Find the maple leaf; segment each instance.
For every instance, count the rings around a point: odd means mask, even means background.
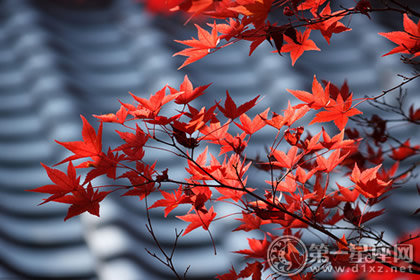
[[[83,122],[82,135],[83,141],[64,142],[56,141],[59,144],[63,146],[67,149],[74,153],[74,155],[68,157],[62,161],[54,165],[59,165],[65,162],[87,157],[91,157],[94,161],[102,152],[102,132],[103,124],[101,121],[97,135],[94,129],[85,118],[81,114],[82,122]]]
[[[284,137],[289,144],[293,146],[296,145],[298,145],[301,136],[304,131],[304,127],[302,126],[295,128],[288,128],[284,133]],[[294,133],[291,131],[295,131]]]
[[[412,104],[409,109],[409,119],[414,122],[420,121],[420,108],[417,108],[414,112],[414,107]]]
[[[260,240],[251,238],[247,238],[250,249],[239,250],[234,252],[236,253],[242,254],[246,255],[245,258],[260,258],[265,260],[267,257],[267,251],[270,244],[267,239],[266,235],[263,240]]]
[[[224,108],[218,104],[217,105],[218,108],[223,114],[226,118],[234,119],[238,117],[249,110],[256,105],[256,102],[260,95],[259,95],[253,99],[243,104],[238,107],[237,106],[230,96],[228,91],[225,92],[227,96],[224,104]]]
[[[318,165],[318,169],[326,172],[329,173],[348,156],[349,153],[346,153],[340,157],[340,151],[342,151],[338,149],[331,153],[327,161],[323,156],[319,156],[315,159]]]
[[[244,224],[242,224],[232,231],[237,231],[242,230],[248,232],[257,229],[259,229],[261,225],[270,223],[271,222],[267,220],[263,220],[259,217],[252,213],[249,214],[245,212],[242,212],[243,219],[235,219],[242,222]]]
[[[310,170],[310,171],[306,173],[304,169],[299,166],[296,169],[296,180],[303,184],[310,179],[315,172],[317,172],[317,170],[315,168]]]
[[[190,40],[178,41],[180,40],[175,40],[175,42],[180,43],[186,45],[190,47],[174,54],[173,56],[179,55],[188,57],[184,62],[178,69],[178,70],[204,57],[210,53],[212,49],[216,48],[220,40],[220,39],[217,33],[217,26],[215,22],[211,34],[207,31],[202,28],[198,25],[195,25],[198,31],[198,40],[193,38]]]
[[[71,161],[70,160],[67,170],[67,174],[57,169],[50,168],[42,163],[41,164],[45,169],[49,178],[55,185],[50,184],[27,191],[35,192],[53,194],[49,198],[45,199],[40,205],[56,199],[61,197],[65,195],[70,192],[74,191],[80,188],[80,176],[76,178],[76,171]]]
[[[396,31],[385,33],[377,33],[386,38],[399,46],[396,47],[389,52],[383,55],[384,56],[397,53],[410,54],[414,57],[420,56],[420,19],[417,24],[409,18],[407,14],[404,14],[403,19],[403,25],[405,31]]]
[[[100,208],[99,204],[111,191],[99,192],[99,189],[93,190],[91,183],[89,183],[86,189],[84,188],[80,188],[71,195],[64,196],[53,200],[62,203],[72,204],[68,210],[67,215],[64,219],[65,221],[73,217],[81,214],[87,211],[88,212],[99,217],[99,208]]]
[[[140,112],[129,112],[137,117],[154,118],[157,116],[160,111],[162,106],[176,98],[183,93],[181,92],[166,95],[166,90],[167,86],[165,86],[154,94],[150,95],[149,99],[142,98],[137,96],[130,92],[129,93],[138,103],[139,101],[140,108]]]
[[[304,102],[311,108],[315,110],[317,110],[323,108],[329,104],[330,97],[329,94],[328,85],[325,90],[323,88],[316,78],[316,75],[314,75],[312,86],[312,94],[308,92],[300,90],[290,90],[288,89],[286,90],[297,98]]]
[[[409,139],[402,143],[398,149],[391,147],[392,153],[390,156],[392,159],[400,161],[405,159],[406,158],[411,156],[414,155],[419,152],[420,146],[420,145],[418,145],[411,147],[410,142],[410,140]]]
[[[239,20],[231,18],[230,17],[228,23],[217,24],[217,28],[218,32],[224,34],[220,36],[220,39],[224,39],[227,41],[241,33],[245,28],[245,27]]]
[[[136,164],[136,170],[131,170],[123,174],[118,178],[128,178],[133,188],[124,193],[122,196],[138,196],[141,201],[143,199],[155,190],[155,183],[152,178],[152,176],[156,171],[154,170],[156,162],[151,166],[142,164],[141,162],[137,161]]]
[[[247,263],[247,266],[242,270],[238,276],[241,278],[247,278],[251,276],[252,276],[252,280],[261,280],[263,265],[259,262],[255,262],[253,263]]]
[[[338,199],[342,201],[349,202],[355,202],[358,197],[360,193],[355,189],[353,190],[349,190],[351,189],[342,186],[337,183],[336,183],[342,196],[337,196]]]
[[[226,124],[221,125],[220,122],[212,122],[214,123],[210,123],[210,126],[206,126],[206,125],[201,128],[200,131],[203,135],[200,139],[201,140],[206,140],[212,143],[217,144],[220,142],[220,139],[224,139],[226,135],[229,128],[229,122],[224,123]]]
[[[114,149],[114,151],[123,151],[127,155],[128,159],[133,160],[140,160],[144,157],[144,152],[143,148],[149,138],[136,123],[136,133],[127,132],[123,132],[116,130],[119,135],[126,143],[125,143]]]
[[[292,169],[295,164],[302,158],[303,154],[301,154],[297,155],[298,149],[296,146],[292,146],[288,152],[287,155],[282,151],[276,149],[272,150],[271,154],[273,155],[276,160],[264,164],[271,164],[276,166],[285,168],[290,169]]]
[[[240,120],[241,124],[239,124],[235,122],[236,125],[246,133],[250,135],[251,135],[261,129],[266,125],[266,123],[263,119],[267,119],[267,115],[270,108],[267,108],[265,111],[258,115],[254,117],[254,118],[251,122],[251,119],[244,113],[240,115]]]
[[[195,229],[201,226],[204,230],[208,230],[210,224],[214,218],[215,218],[216,214],[213,209],[213,206],[205,213],[196,212],[182,216],[175,216],[178,218],[186,222],[190,223],[185,230],[183,234],[183,236]]]
[[[299,108],[291,106],[290,101],[288,101],[288,107],[285,111],[284,109],[284,116],[282,120],[281,121],[281,125],[285,125],[290,127],[295,122],[304,116],[310,109],[309,107],[305,105]],[[273,117],[274,119],[274,114]]]
[[[351,108],[352,102],[352,94],[344,101],[339,94],[336,101],[330,99],[330,106],[326,107],[326,111],[322,111],[316,114],[315,118],[308,124],[311,124],[321,122],[326,122],[333,121],[339,130],[343,130],[348,122],[348,118],[358,114],[362,114],[362,112],[355,108]]]
[[[220,141],[219,144],[221,146],[219,156],[230,151],[233,151],[238,154],[241,154],[247,146],[247,144],[249,140],[245,141],[245,137],[248,135],[244,132],[240,135],[238,134],[234,137],[228,133],[224,136],[226,137]]]
[[[212,84],[209,84],[204,86],[200,86],[194,89],[192,84],[187,75],[184,76],[184,81],[181,83],[179,91],[170,87],[169,88],[171,92],[171,94],[173,94],[181,92],[181,93],[177,98],[176,96],[175,103],[178,104],[187,104],[189,103],[196,98],[204,94],[206,89]]]
[[[263,25],[271,9],[272,4],[274,0],[236,0],[239,6],[229,8],[229,9],[245,16],[249,17],[249,19],[254,25],[256,27]]]
[[[328,2],[324,9],[319,14],[315,11],[312,11],[312,13],[315,17],[315,22],[318,18],[327,17],[332,17],[326,20],[323,20],[317,23],[311,24],[308,27],[311,29],[320,31],[322,35],[326,40],[329,45],[330,39],[333,33],[339,33],[352,30],[346,26],[342,23],[338,21],[344,17],[336,15],[342,11],[338,11],[334,13],[331,13],[330,2]]]
[[[359,170],[357,163],[355,163],[352,173],[349,179],[356,184],[355,187],[359,192],[367,198],[376,198],[380,196],[386,192],[390,190],[391,181],[386,182],[378,178],[378,174],[377,173],[381,165],[379,165],[373,168],[367,169],[362,172]]]
[[[222,275],[217,274],[216,278],[220,280],[235,280],[239,279],[239,277],[235,270],[233,266],[232,266],[228,273],[226,273]]]
[[[310,9],[312,13],[313,12],[316,12],[318,9],[326,0],[305,0],[304,2],[300,4],[297,8],[299,10],[306,10]]]
[[[354,146],[354,140],[343,140],[344,138],[344,130],[340,130],[342,131],[331,138],[327,133],[323,127],[322,128],[323,140],[325,141],[321,142],[322,146],[330,150],[332,150],[344,148],[350,148]]]
[[[190,203],[192,202],[190,198],[185,195],[183,191],[182,186],[180,186],[174,193],[170,193],[165,191],[160,191],[162,195],[165,198],[156,201],[153,205],[149,207],[149,209],[154,208],[161,207],[165,207],[164,211],[165,217],[167,217],[169,213],[181,204],[186,203]]]
[[[296,61],[304,52],[305,51],[313,50],[320,51],[320,50],[313,41],[309,39],[309,38],[311,31],[310,29],[306,29],[303,34],[301,32],[297,31],[296,32],[296,42],[291,38],[286,35],[283,39],[288,43],[284,45],[283,45],[280,52],[285,53],[290,52],[290,54],[292,62],[293,67]]]
[[[269,184],[274,187],[275,191],[284,192],[288,192],[292,193],[296,191],[297,185],[295,177],[289,173],[284,180],[275,182],[266,180],[265,182],[268,184]]]
[[[123,106],[121,106],[119,110],[114,114],[113,113],[102,115],[92,115],[101,121],[104,122],[112,122],[117,123],[124,124],[125,121],[128,114],[128,113],[127,109]]]
[[[118,152],[114,155],[109,147],[107,155],[103,154],[95,161],[88,161],[81,164],[76,167],[79,168],[88,168],[93,167],[94,169],[88,172],[84,181],[83,185],[97,177],[106,174],[110,178],[116,180],[116,170],[120,161],[126,158],[124,155],[118,155]]]

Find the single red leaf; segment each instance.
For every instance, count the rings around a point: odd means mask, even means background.
[[[241,278],[247,278],[251,276],[252,276],[252,280],[261,280],[262,275],[263,265],[259,262],[256,262],[252,263],[247,263],[247,266],[242,270],[238,276]]]
[[[326,111],[322,111],[316,114],[315,118],[308,124],[319,123],[325,122],[334,121],[334,124],[339,128],[337,129],[343,130],[348,122],[348,118],[358,114],[362,114],[362,112],[355,108],[351,108],[352,100],[352,95],[349,96],[347,100],[344,101],[340,94],[337,98],[337,101],[330,99],[330,106],[326,107]]]
[[[383,55],[384,56],[397,53],[410,54],[414,57],[420,56],[420,19],[416,25],[407,15],[408,14],[404,14],[403,19],[404,31],[396,31],[385,33],[380,33],[378,34],[386,38],[394,43],[399,45],[393,49],[389,52]]]
[[[178,70],[204,57],[210,53],[212,49],[216,48],[220,40],[220,39],[217,33],[217,26],[215,22],[212,28],[212,32],[210,33],[202,28],[198,25],[195,25],[198,31],[198,39],[193,38],[190,40],[186,40],[182,41],[176,40],[174,41],[186,45],[190,47],[174,54],[173,56],[182,55],[180,56],[185,56],[188,58],[184,62],[178,69]]]
[[[179,91],[176,90],[170,87],[169,88],[171,92],[171,94],[180,93],[182,93],[180,95],[176,97],[175,102],[177,104],[187,104],[189,103],[196,98],[204,94],[206,89],[212,84],[209,84],[204,86],[200,86],[194,89],[193,85],[192,84],[187,75],[184,76],[184,81],[181,83]]]
[[[304,51],[308,51],[313,50],[320,51],[320,50],[313,41],[309,39],[309,38],[311,31],[310,29],[306,29],[303,34],[298,31],[297,31],[296,35],[297,39],[297,43],[291,38],[287,36],[284,37],[284,39],[287,43],[281,48],[281,52],[284,53],[290,52],[290,54],[292,62],[293,67],[296,61],[304,52]]]
[[[246,112],[256,105],[256,102],[259,97],[259,95],[253,99],[243,104],[238,107],[237,106],[230,96],[228,91],[225,92],[227,96],[223,107],[218,104],[217,105],[218,109],[223,113],[225,117],[232,119],[234,119],[240,116],[244,113]]]
[[[102,152],[102,132],[103,124],[101,121],[97,135],[94,129],[85,118],[81,114],[82,122],[83,122],[82,135],[83,141],[65,142],[61,142],[56,140],[57,143],[63,146],[67,149],[74,153],[74,155],[68,157],[62,161],[56,164],[55,166],[61,164],[65,162],[87,157],[91,157],[94,161]]]
[[[95,190],[97,191],[93,191],[92,185],[89,183],[86,189],[84,188],[80,188],[76,191],[74,191],[72,195],[69,195],[59,198],[53,200],[57,202],[71,204],[70,208],[68,210],[67,216],[65,217],[65,221],[73,217],[81,214],[87,211],[88,212],[99,217],[99,207],[100,209],[99,203],[111,192],[109,191],[103,192],[99,192],[99,188]]]
[[[208,230],[210,224],[215,217],[216,215],[212,206],[208,211],[207,213],[198,212],[194,212],[190,214],[187,214],[183,216],[175,216],[178,218],[186,222],[190,223],[185,230],[183,234],[183,236],[195,229],[199,227],[203,227],[204,230]]]
[[[76,178],[76,172],[75,168],[71,162],[69,162],[67,170],[67,174],[57,169],[50,168],[42,163],[41,164],[45,169],[49,178],[55,185],[50,184],[27,191],[53,194],[49,198],[45,199],[41,204],[48,203],[46,202],[52,201],[80,188],[80,176]]]
[[[191,203],[192,202],[190,198],[184,194],[184,192],[182,188],[182,186],[180,186],[174,193],[170,193],[165,191],[160,191],[162,195],[165,198],[156,201],[153,205],[149,207],[149,209],[154,208],[161,207],[165,207],[164,211],[165,217],[173,210],[181,204],[187,203]]]
[[[242,222],[242,224],[232,231],[238,231],[242,230],[248,232],[257,229],[259,229],[261,225],[266,224],[271,222],[267,220],[263,220],[259,217],[252,213],[250,213],[242,212],[242,214],[243,218],[235,219]]]

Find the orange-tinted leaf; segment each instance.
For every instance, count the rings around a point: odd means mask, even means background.
[[[185,61],[178,69],[180,69],[204,57],[210,53],[212,49],[216,47],[220,40],[219,36],[217,34],[217,27],[215,22],[211,34],[199,26],[195,25],[198,31],[198,39],[194,39],[181,41],[176,40],[174,41],[186,45],[190,47],[174,54],[174,56],[180,55],[188,57]]]
[[[378,34],[386,38],[394,43],[399,45],[389,52],[383,55],[384,56],[397,53],[410,54],[415,57],[420,56],[420,19],[416,25],[407,15],[408,14],[404,14],[403,23],[405,31],[397,31],[385,33],[380,33]]]
[[[298,31],[297,32],[296,37],[297,35],[297,43],[287,36],[284,37],[284,39],[287,43],[281,48],[281,52],[284,53],[290,52],[290,54],[292,62],[293,67],[296,61],[304,52],[304,51],[308,51],[313,50],[320,51],[320,50],[313,41],[309,39],[309,38],[311,31],[310,29],[306,29],[303,34]]]
[[[340,94],[335,101],[330,99],[330,105],[326,109],[326,111],[322,111],[318,113],[315,117],[309,124],[326,122],[333,121],[336,126],[341,130],[343,130],[348,122],[348,118],[358,114],[362,114],[362,112],[355,108],[351,108],[352,100],[352,95],[349,96],[347,100],[343,101]]]
[[[308,92],[299,90],[290,90],[288,89],[286,90],[297,98],[304,102],[311,108],[315,110],[317,110],[323,108],[327,105],[328,105],[330,97],[327,88],[324,90],[321,85],[317,80],[315,74],[314,76],[312,86],[312,94]]]

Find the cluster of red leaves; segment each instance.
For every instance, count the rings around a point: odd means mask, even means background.
[[[164,207],[165,217],[180,205],[190,205],[190,210],[178,218],[188,223],[184,235],[199,227],[207,231],[217,215],[213,207],[216,202],[229,200],[243,209],[241,223],[235,230],[249,231],[262,229],[265,224],[278,224],[278,229],[290,232],[294,229],[306,228],[312,224],[333,225],[342,221],[358,226],[382,214],[383,210],[378,211],[360,210],[358,206],[360,198],[372,206],[379,202],[391,188],[392,183],[400,178],[393,178],[398,166],[398,161],[412,155],[418,150],[418,146],[411,147],[409,141],[389,151],[390,157],[397,161],[392,170],[386,171],[380,164],[366,169],[356,155],[361,138],[344,139],[344,130],[349,117],[362,113],[352,106],[352,96],[346,83],[340,89],[327,81],[324,88],[314,76],[312,91],[287,90],[304,103],[294,106],[288,105],[283,114],[272,112],[272,117],[268,118],[269,108],[252,119],[245,114],[257,104],[258,96],[238,106],[227,92],[223,106],[220,101],[210,108],[196,108],[189,103],[204,92],[209,85],[194,88],[186,75],[178,90],[167,85],[146,99],[132,94],[135,103],[122,103],[120,109],[114,114],[95,116],[101,122],[97,133],[83,116],[82,141],[68,142],[57,142],[73,153],[58,164],[69,162],[67,173],[44,166],[53,184],[40,187],[31,191],[52,194],[43,203],[52,201],[71,204],[66,219],[87,211],[99,216],[99,202],[114,190],[126,189],[123,195],[138,196],[141,200],[158,189],[162,197],[149,208]],[[155,163],[149,164],[143,160],[146,152],[146,143],[151,141],[163,143],[178,151],[186,161],[188,175],[183,183],[172,179],[168,170],[158,171]],[[266,125],[278,132],[268,154],[269,162],[263,162],[247,158],[245,151],[252,136]],[[266,252],[269,242],[265,240],[249,239],[250,249],[236,252],[258,261],[251,263],[232,280],[250,276],[258,278],[262,268],[267,269]],[[104,154],[101,140],[103,123],[117,123],[123,126],[125,131],[116,131],[124,143]],[[298,121],[312,111],[319,111],[310,123],[334,122],[339,129],[339,133],[330,136],[323,127],[312,137],[303,126],[291,127]],[[251,166],[268,171],[267,187],[264,196],[259,198],[257,189],[247,186],[246,173]],[[348,170],[348,187],[337,183],[335,191],[329,181],[330,173]],[[95,185],[94,179],[103,176],[122,182],[111,190],[99,191],[110,186]],[[210,153],[207,145],[198,156],[192,156],[193,151],[205,143],[219,147],[219,156]],[[171,103],[183,107],[172,115],[161,115],[162,108]],[[89,170],[82,185],[75,171],[80,168]],[[290,146],[287,152],[277,148],[283,140]],[[163,182],[178,186],[176,190],[161,188]],[[72,161],[83,161],[74,168]],[[245,198],[246,193],[255,199]],[[230,131],[236,131],[236,136],[231,135]],[[227,122],[220,121],[223,116]]]
[[[175,41],[190,47],[175,54],[188,57],[180,68],[204,57],[204,56],[239,40],[245,40],[251,42],[249,55],[262,43],[266,40],[275,47],[278,54],[290,53],[293,66],[296,61],[305,51],[320,50],[309,37],[312,30],[318,30],[329,44],[333,34],[352,30],[339,21],[344,17],[344,9],[332,12],[329,2],[308,0],[304,1],[290,0],[283,1],[265,0],[224,0],[220,1],[206,0],[192,0],[168,1],[168,5],[160,5],[161,8],[155,9],[162,1],[146,1],[152,10],[181,10],[189,14],[193,17],[200,16],[207,16],[217,19],[224,19],[222,23],[207,24],[212,32],[208,32],[196,24],[198,32],[198,39]],[[280,25],[276,22],[272,23],[268,20],[270,12],[279,8],[283,8],[283,12],[289,23]],[[302,26],[302,30],[297,29]]]
[[[164,207],[165,218],[181,204],[190,208],[184,214],[175,217],[188,223],[184,235],[200,227],[209,231],[218,214],[214,207],[217,203],[227,202],[237,206],[242,217],[237,219],[240,223],[234,231],[261,231],[265,233],[264,239],[248,239],[249,249],[236,251],[251,260],[238,274],[233,267],[227,274],[219,275],[218,279],[261,279],[262,271],[268,269],[267,250],[271,240],[282,233],[300,236],[300,229],[312,227],[332,237],[334,246],[346,251],[354,245],[330,233],[324,226],[334,227],[338,223],[345,223],[357,229],[370,220],[382,214],[384,210],[370,209],[387,196],[395,183],[405,178],[406,174],[396,175],[399,168],[399,162],[419,153],[420,145],[411,145],[409,140],[384,152],[382,145],[386,139],[386,123],[378,116],[372,116],[373,132],[368,136],[374,140],[375,147],[367,145],[366,151],[360,147],[362,139],[359,129],[346,129],[350,117],[362,114],[353,103],[353,96],[346,82],[340,88],[329,82],[320,83],[314,75],[311,92],[299,90],[287,90],[302,103],[293,106],[289,103],[282,113],[272,112],[269,118],[270,107],[251,118],[247,114],[258,102],[258,96],[240,105],[235,102],[227,91],[225,102],[219,101],[210,107],[195,107],[190,103],[203,94],[210,85],[194,87],[186,75],[178,89],[168,85],[146,98],[131,94],[134,103],[122,103],[116,114],[94,115],[100,122],[97,133],[83,116],[82,141],[68,142],[57,142],[73,154],[56,165],[68,162],[67,173],[43,165],[53,184],[42,186],[31,191],[52,195],[43,201],[71,204],[65,219],[87,212],[99,216],[99,203],[113,191],[124,190],[123,196],[138,196],[141,201],[155,191],[162,196],[148,208]],[[199,37],[179,42],[189,47],[175,54],[188,57],[182,67],[200,59],[217,49],[239,40],[251,41],[250,53],[265,40],[272,42],[279,53],[291,52],[292,64],[307,50],[320,50],[309,37],[312,30],[319,30],[329,44],[332,34],[350,30],[340,21],[348,10],[331,12],[330,1],[298,0],[275,1],[271,0],[165,0],[165,9],[186,11],[193,17],[205,15],[224,20],[226,22],[209,24],[211,33],[196,24]],[[147,162],[145,155],[155,148],[151,142],[167,146],[162,150],[171,151],[185,161],[186,176],[182,182],[172,178],[169,169],[159,170],[156,162]],[[405,14],[404,19],[405,32],[381,34],[400,45],[388,54],[399,52],[418,55],[419,29]],[[267,162],[247,157],[246,151],[252,136],[263,128],[274,130],[275,136],[267,153]],[[121,131],[116,131],[123,142],[120,146],[104,150],[102,146],[102,128],[104,123],[115,123],[121,125]],[[249,186],[247,174],[250,167],[266,171],[266,186]],[[309,118],[308,124],[333,122],[338,129],[331,136],[323,126],[312,136],[305,125],[296,124]],[[270,11],[281,7],[290,20],[288,24],[270,23],[267,19]],[[370,7],[368,0],[361,0],[353,10],[368,15]],[[296,266],[301,258],[296,249],[291,245],[287,258]],[[94,181],[101,175],[119,182],[115,185],[99,185]],[[410,107],[409,117],[412,122],[419,121],[419,112]],[[76,169],[89,169],[82,184],[76,173]],[[395,161],[390,169],[383,168],[384,155]],[[312,279],[313,273],[296,275],[292,279]],[[149,5],[157,10],[161,9],[161,1],[148,1]],[[333,173],[341,173],[341,181],[332,183]],[[176,110],[161,110],[169,104],[180,107]],[[218,156],[208,150],[209,144],[219,151]],[[268,224],[278,226],[269,230],[264,228]],[[347,260],[331,260],[339,265]],[[297,26],[304,27],[303,31],[297,30]]]

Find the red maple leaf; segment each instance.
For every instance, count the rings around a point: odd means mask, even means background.
[[[127,132],[123,132],[116,130],[119,135],[126,143],[125,143],[114,149],[114,151],[123,151],[125,155],[127,155],[128,159],[133,161],[142,159],[144,155],[144,151],[143,148],[149,138],[147,134],[145,134],[141,128],[136,124],[136,133]]]
[[[133,188],[124,193],[122,196],[138,196],[141,200],[143,199],[155,190],[155,180],[152,179],[152,175],[156,173],[155,169],[156,161],[152,166],[142,164],[138,161],[136,164],[136,170],[132,170],[125,173],[118,178],[128,178]]]
[[[318,9],[326,0],[305,0],[304,2],[300,4],[297,8],[299,10],[306,10],[310,9],[312,13],[313,12],[316,12]]]
[[[259,262],[256,262],[252,263],[247,263],[247,266],[240,272],[238,276],[241,278],[247,278],[251,276],[252,276],[252,280],[261,280],[262,275],[263,265]]]
[[[66,220],[83,213],[87,211],[88,212],[99,217],[99,207],[100,209],[99,203],[111,192],[109,191],[103,192],[99,192],[99,188],[95,190],[97,191],[93,191],[92,185],[89,183],[86,189],[81,187],[74,191],[72,195],[67,195],[53,200],[62,203],[72,204],[68,210],[67,215],[64,220]]]
[[[98,157],[96,161],[88,161],[81,164],[76,167],[79,168],[88,168],[93,167],[93,169],[87,174],[83,185],[97,177],[106,174],[110,178],[116,180],[116,170],[120,161],[126,158],[124,155],[118,155],[118,153],[114,154],[109,147],[108,154],[102,154]]]
[[[55,184],[51,184],[36,188],[28,191],[52,194],[49,198],[45,199],[41,204],[43,204],[56,199],[65,195],[70,192],[74,191],[80,188],[80,176],[76,178],[76,172],[75,168],[71,162],[69,162],[67,170],[67,174],[57,169],[50,168],[42,163],[41,164],[45,169],[49,178]]]
[[[399,148],[396,149],[392,147],[392,155],[389,156],[392,158],[392,159],[400,161],[405,159],[406,158],[411,156],[414,155],[419,152],[420,146],[420,145],[417,145],[412,147],[410,143],[410,140],[409,139],[402,143]]]
[[[259,217],[252,213],[250,213],[242,212],[242,214],[243,218],[235,219],[242,222],[242,224],[232,231],[237,231],[242,230],[248,232],[257,229],[259,229],[261,225],[266,224],[271,222],[267,220],[263,220]]]
[[[184,80],[181,84],[180,87],[179,91],[173,88],[169,87],[171,94],[180,93],[178,92],[182,93],[175,99],[175,103],[178,104],[187,104],[189,103],[196,98],[204,94],[206,89],[212,84],[209,84],[204,86],[200,86],[194,89],[192,84],[187,75],[185,75]]]
[[[409,119],[414,122],[420,121],[420,108],[418,108],[415,110],[414,111],[414,107],[412,104],[409,109]]]
[[[239,279],[239,277],[235,270],[233,266],[232,266],[228,273],[226,273],[222,275],[217,274],[216,278],[220,280],[235,280]]]
[[[266,123],[263,119],[267,119],[267,115],[270,108],[267,108],[263,113],[256,115],[252,121],[251,120],[245,113],[244,113],[240,115],[240,118],[241,124],[239,124],[235,122],[236,125],[246,133],[250,135],[256,132],[262,128],[266,125]]]
[[[216,48],[220,40],[218,35],[216,23],[214,23],[211,35],[208,31],[207,31],[202,28],[198,25],[195,25],[198,31],[198,39],[185,40],[183,41],[176,40],[174,41],[186,45],[190,47],[174,54],[173,56],[179,55],[188,57],[184,62],[178,69],[178,70],[204,57],[210,53],[212,49]]]
[[[292,169],[297,162],[301,159],[303,155],[301,154],[297,155],[298,149],[296,146],[292,146],[288,152],[287,155],[282,151],[274,149],[271,153],[277,161],[272,161],[264,164],[271,164],[276,166],[285,168],[290,169]]]
[[[195,229],[201,226],[204,230],[208,230],[210,224],[215,217],[216,215],[212,206],[207,212],[208,213],[202,213],[202,211],[198,212],[194,212],[190,214],[187,214],[183,216],[175,216],[178,218],[186,222],[190,223],[185,230],[183,234],[183,236]]]
[[[336,166],[342,162],[348,155],[350,153],[344,153],[346,154],[340,156],[340,149],[336,149],[333,153],[331,153],[328,159],[326,159],[322,156],[317,156],[316,161],[318,166],[318,170],[323,171],[329,173],[336,168]]]
[[[355,187],[359,192],[367,198],[376,198],[380,196],[386,192],[390,190],[391,181],[386,182],[378,178],[378,171],[381,166],[381,164],[373,168],[367,169],[361,172],[356,163],[355,164],[351,175],[350,180],[356,184]]]
[[[260,240],[251,238],[247,238],[250,249],[239,250],[234,252],[236,253],[242,254],[246,255],[245,258],[260,258],[265,260],[267,257],[267,251],[270,244],[267,239],[266,235],[263,240]]]
[[[153,205],[148,208],[152,209],[151,208],[161,207],[165,207],[164,211],[165,217],[173,210],[181,204],[186,203],[190,203],[192,202],[190,198],[184,194],[184,192],[182,188],[182,186],[180,186],[174,193],[170,193],[165,191],[160,191],[162,195],[165,198],[156,201]]]
[[[248,17],[249,21],[253,23],[255,27],[261,26],[265,21],[270,11],[272,6],[273,0],[236,0],[239,6],[228,8],[231,10]]]
[[[225,92],[227,96],[224,104],[224,108],[218,104],[217,105],[217,106],[222,113],[223,113],[225,117],[232,119],[234,119],[240,116],[244,113],[246,112],[256,105],[256,102],[259,97],[259,95],[253,99],[243,104],[238,107],[237,106],[230,96],[228,91]]]
[[[355,202],[358,197],[360,193],[355,189],[353,190],[349,190],[351,189],[342,186],[337,183],[336,183],[342,196],[336,196],[339,200],[347,202]]]
[[[407,14],[404,14],[403,23],[405,31],[397,31],[385,33],[380,33],[378,34],[386,38],[399,46],[396,47],[389,52],[383,55],[384,56],[397,53],[410,54],[415,57],[420,56],[420,19],[417,24],[409,18]]]
[[[129,113],[137,117],[154,118],[157,116],[163,105],[171,101],[183,93],[181,92],[166,95],[166,91],[167,85],[153,94],[150,95],[149,99],[139,97],[135,95],[130,92],[129,93],[139,104],[139,105],[136,111],[140,112],[131,112]]]
[[[348,122],[348,118],[358,114],[362,114],[362,112],[355,108],[351,108],[352,102],[352,93],[344,102],[340,94],[338,96],[336,101],[330,99],[330,104],[326,107],[326,111],[318,112],[315,117],[309,124],[320,122],[325,122],[334,121],[334,124],[339,128],[337,129],[343,130]]]
[[[352,30],[348,28],[342,23],[338,21],[344,17],[336,15],[342,11],[338,11],[334,13],[331,13],[330,3],[328,2],[324,9],[319,14],[315,11],[312,11],[312,13],[315,17],[315,22],[318,18],[327,17],[332,17],[326,20],[322,20],[319,22],[314,24],[310,24],[308,27],[311,29],[320,31],[322,35],[326,40],[329,45],[330,39],[333,33],[339,33]]]
[[[317,110],[323,108],[328,105],[330,99],[328,87],[328,85],[325,90],[324,90],[322,86],[317,80],[315,74],[314,76],[312,86],[312,94],[308,92],[300,90],[290,90],[288,89],[286,90],[297,98],[304,102],[311,108],[315,110]]]
[[[305,51],[313,50],[320,51],[320,50],[313,41],[309,39],[309,38],[311,31],[310,29],[306,29],[303,34],[301,32],[297,31],[296,32],[296,42],[291,38],[286,35],[283,39],[288,43],[284,45],[283,45],[280,52],[285,53],[290,52],[290,54],[292,62],[293,67],[296,61],[304,52]]]
[[[102,131],[103,125],[102,121],[98,130],[98,134],[97,135],[94,129],[85,118],[81,115],[83,123],[82,134],[83,141],[64,142],[56,141],[59,144],[63,146],[67,149],[74,153],[74,155],[68,157],[62,161],[56,164],[57,165],[61,164],[65,162],[87,157],[91,157],[95,161],[102,152]]]
[[[114,114],[113,113],[101,115],[92,115],[101,121],[106,122],[112,122],[117,123],[124,124],[125,121],[128,114],[128,113],[127,109],[123,106],[121,106],[119,110]]]

